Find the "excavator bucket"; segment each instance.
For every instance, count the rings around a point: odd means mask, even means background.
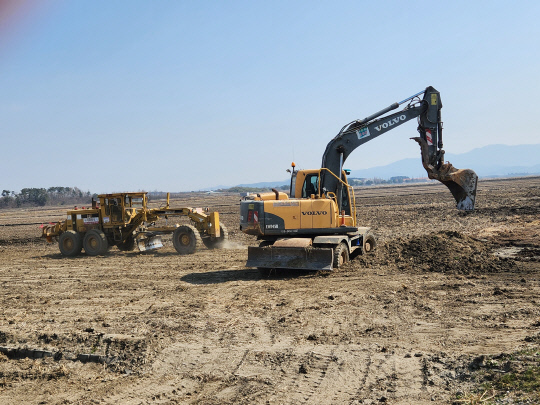
[[[435,172],[430,175],[428,174],[429,178],[437,179],[448,187],[455,199],[459,210],[471,211],[474,210],[478,177],[475,172],[469,169],[455,169],[449,162],[441,167],[442,168],[448,164],[455,171],[444,172],[443,168],[443,174]]]
[[[419,137],[412,138],[421,146],[422,163],[427,172],[430,179],[434,179],[439,181],[448,187],[457,203],[458,210],[470,211],[474,210],[475,205],[478,177],[474,171],[469,169],[457,169],[451,163],[447,162],[441,165],[437,168],[429,163],[428,154],[428,147],[426,141]]]
[[[329,248],[293,247],[276,247],[270,246],[268,247],[248,247],[248,259],[245,267],[287,269],[318,270],[333,270],[333,249]]]

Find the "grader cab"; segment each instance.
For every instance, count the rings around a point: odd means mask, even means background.
[[[58,223],[42,226],[42,236],[50,242],[57,237],[61,253],[66,256],[76,256],[84,249],[87,254],[92,256],[105,254],[112,245],[123,251],[131,251],[136,244],[140,251],[155,249],[163,246],[161,236],[165,234],[172,234],[173,245],[179,254],[193,254],[202,243],[209,248],[219,248],[228,236],[226,228],[219,220],[219,213],[192,207],[170,207],[168,194],[166,206],[158,208],[148,208],[147,192],[126,193],[103,194],[98,196],[98,201],[93,200],[92,207],[68,210],[66,219]],[[191,221],[189,225],[168,224],[169,218],[188,217]],[[156,226],[156,222],[163,218],[167,222],[162,226]]]

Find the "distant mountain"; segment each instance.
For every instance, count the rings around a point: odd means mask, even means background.
[[[228,189],[234,187],[240,187],[261,188],[265,188],[270,189],[281,186],[290,184],[290,178],[281,181],[269,182],[262,182],[246,184],[239,184],[234,186],[230,186],[221,185],[213,187],[209,187],[200,189],[199,191],[206,191],[223,190]]]
[[[491,145],[476,149],[460,154],[445,154],[445,160],[451,162],[457,169],[472,169],[481,177],[492,177],[514,175],[523,175],[540,174],[540,144],[531,144],[529,145]],[[407,176],[413,178],[426,177],[426,173],[421,163],[419,152],[418,158],[411,158],[403,159],[387,165],[358,170],[351,170],[350,178],[376,178],[387,179],[397,176]],[[240,184],[237,187],[272,188],[290,184],[290,178],[281,181]],[[231,186],[218,186],[205,189],[206,190],[226,189]]]
[[[263,188],[267,188],[271,189],[272,188],[290,184],[290,178],[282,181],[268,182],[262,182],[250,184],[241,184],[236,187],[246,187]]]
[[[540,144],[533,144],[529,145],[491,145],[475,149],[463,154],[445,154],[445,160],[451,162],[454,167],[461,169],[472,169],[481,177],[536,174],[540,174]],[[422,166],[419,153],[418,158],[408,158],[383,166],[359,170],[351,170],[350,177],[359,178],[372,178],[376,177],[386,179],[396,176],[425,177],[426,173]]]

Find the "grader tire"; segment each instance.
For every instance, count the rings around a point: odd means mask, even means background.
[[[133,237],[130,236],[127,240],[123,242],[119,242],[116,244],[117,248],[121,251],[131,251],[133,250],[135,245],[135,241]]]
[[[333,264],[333,268],[335,269],[339,268],[344,264],[349,261],[349,252],[347,244],[341,242],[334,250]]]
[[[228,232],[226,227],[222,224],[220,224],[220,236],[221,237],[212,239],[210,238],[203,238],[202,240],[205,246],[209,249],[211,249],[222,248],[224,243],[228,238]]]
[[[72,257],[80,254],[83,245],[81,235],[75,231],[71,230],[62,233],[59,238],[59,248],[61,253],[65,256]]]
[[[103,255],[108,251],[109,245],[105,234],[100,230],[96,229],[92,229],[86,233],[83,242],[84,249],[87,255],[92,256]]]
[[[173,244],[177,252],[182,255],[193,254],[202,243],[201,237],[199,233],[196,228],[190,225],[184,225],[179,227],[174,231],[173,236]]]

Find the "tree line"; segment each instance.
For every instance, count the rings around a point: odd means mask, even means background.
[[[426,182],[430,180],[426,178],[411,178],[407,176],[395,176],[388,179],[378,178],[379,177],[369,178],[348,178],[349,184],[353,186],[369,186],[373,185],[396,184],[411,183]]]
[[[84,192],[76,187],[49,187],[48,189],[42,188],[23,188],[18,194],[14,191],[3,189],[0,201],[0,208],[9,208],[29,206],[59,205],[76,203],[81,204],[89,204],[93,195],[90,191]]]

